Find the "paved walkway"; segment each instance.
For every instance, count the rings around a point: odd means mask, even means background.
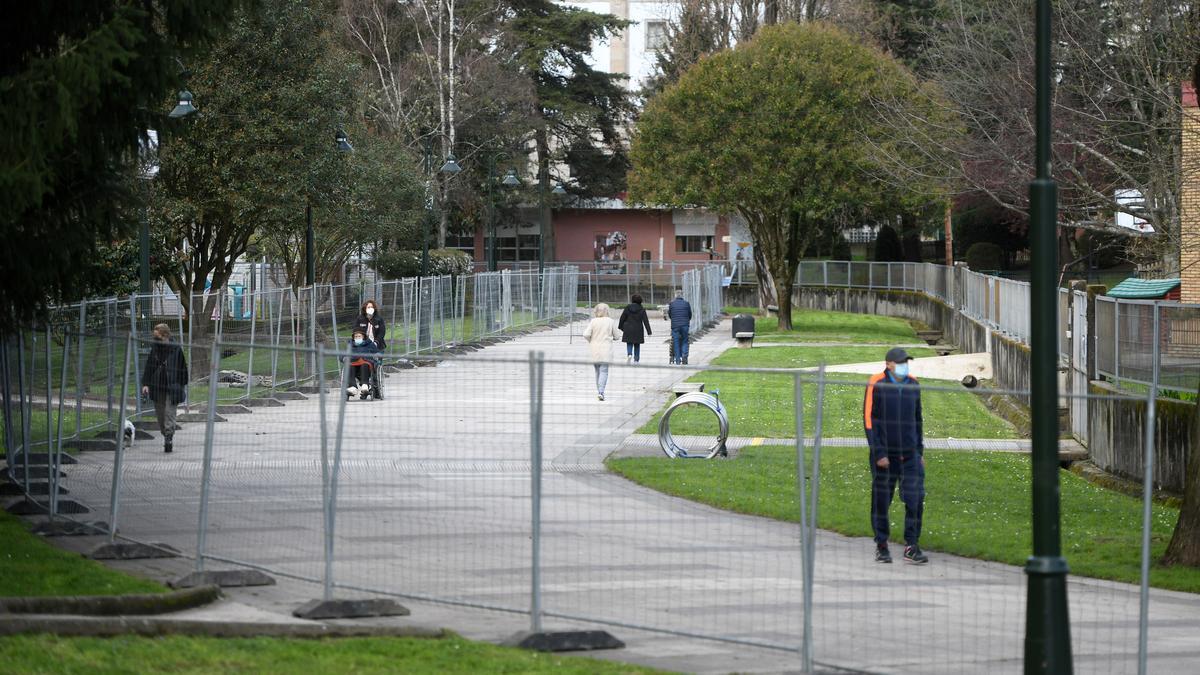
[[[333,569],[341,595],[405,595],[413,617],[378,621],[441,624],[472,638],[495,640],[527,627],[530,602],[530,350],[545,351],[544,470],[541,507],[542,596],[547,628],[604,627],[628,642],[628,649],[596,656],[696,672],[778,672],[798,669],[796,653],[746,643],[796,649],[804,632],[799,531],[796,524],[730,513],[644,489],[604,471],[603,460],[669,399],[671,385],[694,371],[666,365],[663,323],[654,319],[655,334],[644,348],[640,366],[614,365],[603,402],[596,399],[593,370],[578,336],[582,324],[541,332],[430,368],[413,369],[388,377],[385,402],[352,401],[345,405]],[[881,672],[1020,672],[1025,579],[1019,568],[931,552],[930,566],[876,565],[867,541],[821,532],[816,549],[814,640],[818,662]],[[209,568],[234,560],[273,570],[281,585],[230,593],[240,603],[283,613],[319,593],[322,564],[320,400],[314,397],[232,418],[216,427],[207,549]],[[164,456],[156,442],[139,442],[127,454],[119,522],[122,534],[195,552],[204,425],[190,423],[176,436],[176,453]],[[1077,672],[1129,672],[1136,649],[1137,588],[1123,584],[1072,578],[1071,603]],[[1200,596],[1155,591],[1151,604],[1151,672],[1185,672],[1200,654],[1195,628]],[[91,453],[69,472],[70,497],[95,505],[107,504],[111,455]],[[693,345],[690,363],[699,367],[731,345],[727,322]],[[164,576],[187,569],[184,559],[120,563]],[[334,438],[342,397],[326,398],[327,431]],[[938,527],[937,513],[927,513],[927,527]],[[102,505],[93,517],[108,517]]]

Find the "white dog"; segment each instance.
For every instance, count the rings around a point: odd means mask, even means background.
[[[136,437],[136,429],[132,422],[129,419],[125,420],[123,432],[127,443],[132,444]]]

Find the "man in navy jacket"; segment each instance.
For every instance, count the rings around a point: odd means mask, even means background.
[[[671,324],[672,346],[672,364],[688,364],[688,344],[690,323],[693,315],[691,305],[683,296],[683,290],[676,290],[676,297],[668,305],[667,314]]]
[[[927,564],[928,558],[920,551],[919,540],[923,515],[925,469],[921,403],[919,384],[909,373],[910,358],[904,349],[897,347],[888,351],[885,357],[886,370],[871,377],[866,388],[864,403],[864,428],[870,450],[872,479],[871,518],[876,545],[875,561],[883,563],[892,562],[888,547],[889,529],[889,509],[898,482],[900,486],[900,496],[905,505],[905,542],[904,561],[915,564]]]

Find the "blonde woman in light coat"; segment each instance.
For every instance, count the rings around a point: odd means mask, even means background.
[[[590,356],[594,364],[598,397],[601,402],[605,400],[604,392],[607,382],[613,344],[622,337],[614,320],[609,317],[609,306],[604,303],[598,303],[594,309],[594,314],[583,334],[584,338],[588,341]]]

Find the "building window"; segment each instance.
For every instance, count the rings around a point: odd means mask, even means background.
[[[516,237],[512,236],[502,236],[497,238],[498,245],[496,251],[496,257],[499,262],[535,261],[539,260],[539,234],[522,234]]]
[[[707,253],[713,247],[713,236],[697,236],[690,235],[686,236],[676,236],[675,239],[676,244],[675,249],[677,253]]]
[[[472,255],[474,254],[475,241],[475,237],[474,233],[465,233],[461,234],[447,233],[445,248],[460,250]]]
[[[646,39],[645,48],[649,51],[660,50],[667,47],[668,38],[666,21],[646,21]]]

